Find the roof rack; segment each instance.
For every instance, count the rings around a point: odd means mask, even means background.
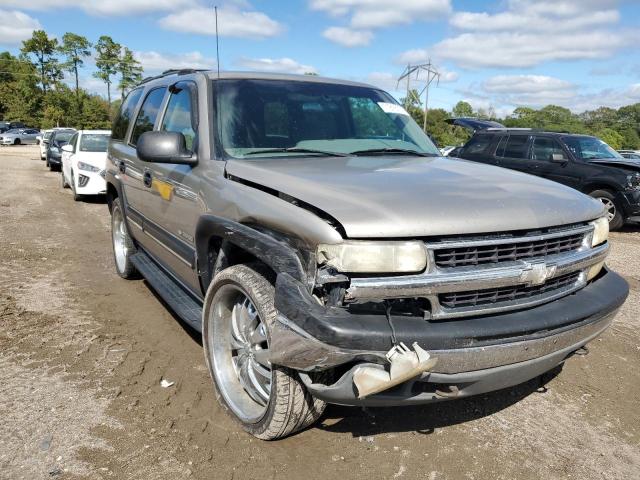
[[[198,72],[204,72],[209,70],[207,69],[200,69],[187,68],[183,69],[171,69],[163,71],[161,74],[144,78],[139,84],[140,85],[144,84],[156,79],[162,78],[166,76],[175,74],[176,75],[183,75],[190,74]]]

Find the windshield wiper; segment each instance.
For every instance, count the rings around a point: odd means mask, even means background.
[[[380,153],[401,154],[408,154],[420,156],[425,157],[434,157],[439,156],[432,153],[420,152],[416,150],[391,147],[385,148],[375,148],[355,151],[349,153],[352,155],[363,155]]]
[[[274,148],[258,150],[245,153],[244,155],[247,156],[259,154],[276,153],[306,153],[323,155],[327,156],[344,157],[348,156],[347,154],[336,152],[313,149],[294,147],[290,147],[288,148]]]

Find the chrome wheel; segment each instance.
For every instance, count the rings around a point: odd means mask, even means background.
[[[606,211],[606,215],[610,223],[615,217],[617,212],[616,213],[616,208],[615,204],[611,199],[604,197],[599,197],[598,199],[604,206]]]
[[[209,329],[206,339],[208,352],[210,356],[209,360],[216,378],[220,393],[235,415],[245,422],[254,423],[258,421],[264,416],[270,400],[272,383],[272,370],[268,360],[269,356],[267,333],[266,328],[254,304],[246,292],[236,284],[226,284],[220,287],[213,298],[209,321],[213,328]]]
[[[128,234],[124,223],[124,219],[120,208],[114,208],[112,215],[112,237],[114,254],[117,268],[120,272],[124,272],[126,269],[129,252],[127,239]]]

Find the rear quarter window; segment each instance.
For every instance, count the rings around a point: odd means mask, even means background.
[[[484,134],[480,134],[473,136],[464,149],[464,155],[476,155],[484,153],[491,144],[494,137],[492,135]]]

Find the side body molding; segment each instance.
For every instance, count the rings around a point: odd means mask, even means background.
[[[196,239],[197,265],[204,291],[211,282],[221,247],[226,243],[231,244],[244,250],[262,261],[278,274],[285,273],[304,284],[308,283],[307,275],[298,255],[291,247],[270,236],[248,226],[209,214],[201,216],[196,227]],[[210,248],[212,241],[216,243],[216,248]]]

